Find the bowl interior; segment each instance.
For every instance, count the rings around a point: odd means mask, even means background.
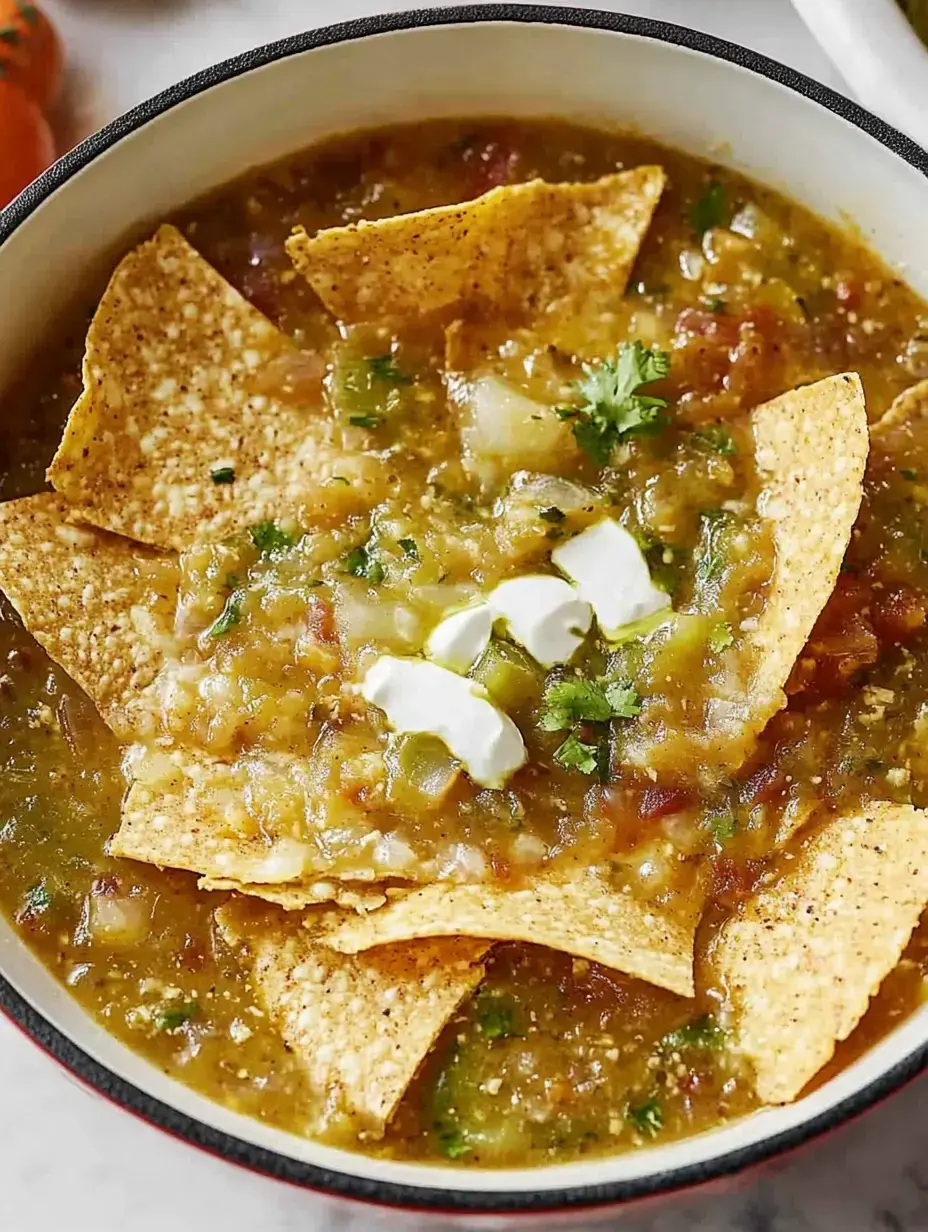
[[[532,20],[485,20],[388,30],[361,39],[286,46],[282,58],[242,62],[235,74],[205,74],[194,92],[165,111],[157,101],[110,136],[94,137],[66,161],[54,192],[32,191],[0,221],[0,273],[6,301],[18,305],[0,332],[0,390],[40,347],[49,325],[79,289],[93,286],[118,252],[153,221],[252,166],[265,163],[334,133],[377,123],[462,114],[552,116],[633,129],[696,154],[718,159],[789,194],[824,217],[853,222],[866,242],[928,296],[928,233],[923,223],[928,194],[923,172],[842,115],[775,80],[700,51],[698,35],[686,46],[620,31],[558,25],[557,9]],[[285,1158],[275,1170],[299,1180],[288,1159],[367,1180],[454,1191],[532,1194],[539,1205],[569,1187],[623,1182],[643,1192],[667,1181],[669,1173],[695,1180],[711,1161],[727,1155],[727,1169],[742,1163],[759,1143],[787,1145],[829,1121],[838,1105],[865,1104],[864,1088],[881,1081],[888,1089],[902,1074],[886,1075],[928,1041],[928,1005],[842,1074],[794,1105],[772,1110],[682,1143],[619,1157],[528,1171],[454,1170],[367,1159],[283,1133],[227,1111],[165,1077],[93,1023],[0,921],[0,971],[30,1005],[89,1056],[145,1094],[130,1099],[148,1115],[210,1145],[216,1141],[146,1100],[147,1096],[235,1139],[224,1152],[247,1162],[250,1143]]]

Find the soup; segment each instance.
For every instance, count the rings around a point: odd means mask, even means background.
[[[643,139],[562,124],[479,119],[390,128],[341,137],[229,185],[146,236],[7,401],[0,480],[4,765],[0,791],[0,903],[24,940],[102,1025],[169,1074],[228,1106],[293,1132],[391,1157],[469,1166],[525,1166],[628,1150],[698,1132],[797,1094],[857,1054],[921,1001],[924,984],[928,767],[920,751],[927,704],[928,483],[926,305],[860,245],[764,187]]]

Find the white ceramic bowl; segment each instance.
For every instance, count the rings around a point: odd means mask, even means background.
[[[864,104],[907,133],[924,147],[928,149],[928,50],[917,36],[895,0],[793,0],[794,5],[820,44]]]
[[[0,389],[37,348],[73,292],[112,263],[120,245],[168,212],[252,166],[270,161],[330,134],[370,124],[470,113],[551,116],[628,126],[699,155],[713,156],[784,191],[821,214],[839,220],[851,214],[863,236],[922,292],[928,294],[928,158],[911,142],[849,101],[756,54],[680,28],[594,11],[490,6],[375,18],[307,34],[253,52],[201,73],[123,117],[70,153],[0,215],[0,286],[4,311],[0,320]],[[298,1138],[230,1112],[169,1079],[93,1023],[0,920],[0,1004],[37,1042],[84,1081],[125,1108],[195,1144],[258,1171],[341,1196],[430,1211],[537,1212],[606,1206],[727,1175],[804,1141],[874,1103],[924,1067],[928,1058],[928,1007],[904,1023],[859,1061],[805,1099],[679,1143],[612,1158],[532,1170],[480,1171],[373,1160]]]

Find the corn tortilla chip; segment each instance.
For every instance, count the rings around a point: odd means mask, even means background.
[[[200,890],[223,892],[233,891],[246,896],[251,896],[276,905],[287,911],[299,911],[325,903],[334,904],[345,909],[361,912],[375,909],[385,904],[388,899],[380,883],[370,886],[363,883],[340,882],[328,879],[302,884],[269,885],[256,883],[245,883],[232,879],[201,877],[197,884]]]
[[[319,405],[298,405],[271,396],[269,373],[305,364],[307,357],[216,272],[172,226],[162,226],[153,239],[137,247],[118,265],[89,328],[84,359],[84,391],[71,410],[62,441],[47,473],[51,483],[73,505],[73,517],[158,547],[179,549],[197,539],[218,539],[249,525],[274,518],[306,525],[333,513],[339,516],[377,503],[371,488],[381,467],[368,457],[345,458],[334,426],[319,414]],[[213,482],[212,473],[224,469],[233,473],[233,482]],[[336,474],[350,483],[329,483]]]
[[[123,803],[120,828],[110,842],[111,854],[161,866],[187,869],[214,881],[235,882],[240,885],[286,887],[286,903],[297,906],[297,896],[307,896],[300,906],[319,901],[319,884],[330,880],[369,883],[396,876],[396,867],[389,863],[389,846],[379,846],[383,833],[364,820],[353,828],[348,822],[331,831],[316,824],[319,786],[313,779],[311,759],[288,754],[255,751],[230,764],[196,749],[149,750],[135,745],[125,757],[131,784]]]
[[[348,322],[422,313],[469,301],[488,300],[505,309],[536,312],[560,300],[606,291],[613,297],[620,297],[666,180],[661,167],[643,166],[586,183],[549,184],[541,180],[497,188],[470,202],[325,230],[312,238],[300,227],[286,244],[293,263],[336,317]]]
[[[382,947],[373,953],[354,956],[339,954],[318,942],[312,922],[308,928],[278,912],[257,916],[241,903],[233,902],[216,912],[226,942],[239,948],[258,998],[279,1029],[285,1041],[302,1064],[329,1117],[346,1112],[359,1120],[369,1136],[380,1136],[433,1043],[462,1001],[477,988],[485,973],[480,961],[489,947],[478,941],[458,939]]]
[[[127,724],[127,714],[161,666],[164,647],[172,629],[177,587],[175,559],[156,554],[127,539],[84,526],[69,524],[67,504],[55,494],[41,494],[0,505],[0,584],[30,633],[87,693],[111,728],[119,732]]]
[[[751,417],[756,449],[756,461],[764,486],[758,507],[762,517],[773,523],[776,563],[762,615],[747,639],[747,649],[758,657],[747,700],[750,728],[757,733],[785,702],[783,688],[794,663],[833,590],[861,502],[863,477],[869,446],[865,404],[859,376],[846,372],[791,391],[753,410]]]
[[[699,912],[691,910],[674,911],[639,901],[629,893],[614,889],[597,872],[591,871],[565,882],[541,877],[532,887],[512,889],[494,885],[435,883],[413,891],[362,917],[347,919],[326,936],[326,943],[341,952],[355,953],[386,944],[429,937],[456,936],[535,943],[595,961],[687,997],[693,996],[693,944]]]
[[[877,439],[889,433],[892,429],[916,422],[928,416],[928,380],[923,380],[898,395],[884,415],[870,427],[871,438]]]
[[[793,860],[784,862],[785,873],[776,883],[758,892],[723,926],[712,947],[710,969],[726,991],[732,1016],[733,1042],[754,1067],[757,1095],[768,1104],[792,1101],[833,1054],[836,1042],[845,1039],[866,1011],[871,996],[897,962],[928,900],[928,812],[907,806],[876,802],[859,811],[830,821],[802,845]]]

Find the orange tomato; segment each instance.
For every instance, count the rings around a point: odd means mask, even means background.
[[[10,82],[0,78],[0,209],[4,206],[45,169],[55,158],[54,141],[49,125],[35,101]]]
[[[54,105],[59,93],[62,79],[63,57],[60,39],[53,25],[37,6],[24,0],[0,0],[0,78],[13,82],[37,102],[40,108],[46,112]]]

